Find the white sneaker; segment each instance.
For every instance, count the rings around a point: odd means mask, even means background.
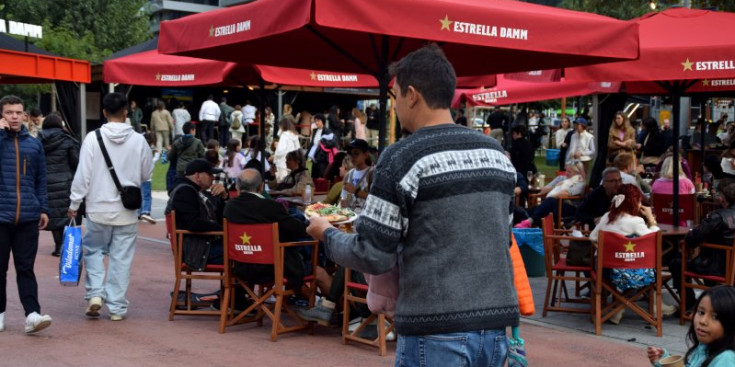
[[[121,321],[125,319],[125,317],[124,315],[112,314],[110,316],[110,320],[113,321]]]
[[[36,312],[33,312],[26,317],[25,326],[25,333],[34,333],[42,330],[46,328],[51,325],[52,321],[51,317],[47,315],[41,315]]]
[[[0,313],[0,332],[4,331],[5,327],[4,321],[5,315],[4,311],[3,313]]]
[[[621,320],[622,320],[625,310],[625,308],[623,308],[611,317],[609,320],[611,323],[616,325],[620,324]]]
[[[101,297],[93,297],[88,301],[88,306],[86,310],[86,316],[91,317],[99,317],[100,315],[99,311],[101,308],[103,303]]]
[[[140,217],[141,219],[146,221],[151,224],[155,224],[157,223],[156,219],[155,219],[148,214],[142,214]]]

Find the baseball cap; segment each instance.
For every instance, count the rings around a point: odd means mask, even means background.
[[[369,152],[370,148],[369,144],[364,140],[360,139],[353,139],[346,148],[347,152],[353,149],[357,149],[360,150],[364,152]]]
[[[188,163],[186,167],[184,172],[185,176],[194,175],[192,174],[204,172],[212,174],[222,173],[222,170],[214,167],[207,160],[199,158],[201,159],[196,159]]]
[[[589,124],[588,120],[582,117],[579,117],[574,120],[575,125],[576,124],[581,124],[585,126],[589,126]]]

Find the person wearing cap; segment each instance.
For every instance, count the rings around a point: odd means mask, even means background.
[[[107,306],[111,321],[120,321],[126,317],[129,302],[126,297],[137,236],[138,212],[134,209],[126,209],[123,205],[120,194],[105,161],[95,131],[86,135],[81,148],[78,166],[72,183],[68,216],[74,218],[81,203],[85,200],[87,213],[86,230],[83,238],[86,294],[85,298],[88,302],[86,313],[87,317],[99,317],[103,304]],[[150,179],[153,167],[151,149],[143,136],[135,132],[131,126],[125,123],[127,112],[127,100],[122,93],[109,93],[103,99],[103,113],[108,121],[100,129],[101,137],[121,186],[134,186],[140,188],[142,184]],[[105,255],[110,255],[107,271],[104,262]]]
[[[341,206],[349,208],[359,213],[362,209],[371,187],[374,172],[369,152],[370,148],[367,142],[361,139],[354,139],[346,148],[354,166],[345,176],[343,180],[343,185]]]
[[[221,169],[215,167],[205,159],[198,158],[188,163],[185,169],[185,176],[174,189],[171,193],[165,212],[167,214],[175,210],[176,218],[176,228],[193,232],[221,231],[223,228],[222,223],[225,200],[229,199],[229,193],[222,184],[213,184],[215,174],[222,173]],[[211,244],[206,264],[223,264],[222,238],[218,236]]]
[[[589,124],[587,118],[579,117],[574,120],[575,127],[575,131],[571,138],[569,148],[567,152],[566,161],[568,165],[580,162],[583,164],[585,171],[588,171],[589,163],[596,151],[595,149],[594,136],[590,133],[586,131]]]

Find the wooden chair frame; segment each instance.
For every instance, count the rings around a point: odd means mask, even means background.
[[[353,294],[353,291],[367,294],[368,286],[364,284],[353,282],[351,278],[351,270],[345,267],[345,284],[343,298],[343,315],[342,338],[343,344],[347,345],[349,341],[353,341],[379,348],[378,349],[380,357],[387,355],[387,342],[386,337],[390,332],[394,331],[394,324],[392,319],[382,314],[377,314],[373,313],[367,318],[363,319],[360,325],[353,332],[349,332],[349,326],[350,316],[349,314],[350,306],[357,303],[367,304],[366,296],[362,297]],[[369,325],[376,321],[377,335],[376,339],[367,339],[359,336],[362,331]]]
[[[192,280],[203,280],[218,281],[221,287],[225,278],[225,269],[223,265],[206,265],[205,269],[201,271],[196,271],[187,267],[183,260],[183,239],[185,235],[223,236],[223,232],[218,231],[202,232],[193,232],[176,228],[176,221],[175,212],[171,211],[169,215],[166,216],[167,228],[171,243],[173,255],[175,280],[169,312],[169,321],[173,321],[175,315],[192,315],[215,316],[220,317],[220,321],[224,320],[226,316],[226,312],[222,310],[200,310],[193,306],[191,300],[192,291],[191,293]],[[184,309],[177,309],[181,283],[185,280],[185,298]]]
[[[271,245],[274,252],[274,282],[260,284],[250,285],[235,276],[231,271],[235,261],[230,259],[228,248],[230,232],[230,224],[225,218],[223,226],[224,230],[225,258],[226,267],[224,285],[222,308],[226,310],[226,319],[220,319],[219,332],[224,333],[227,327],[252,322],[256,322],[258,326],[262,326],[264,315],[272,321],[270,339],[275,342],[280,334],[311,328],[312,323],[302,320],[289,304],[288,297],[295,294],[294,289],[286,289],[286,280],[284,276],[284,261],[286,248],[307,246],[312,248],[311,264],[312,268],[312,273],[305,276],[304,281],[309,297],[309,308],[313,307],[316,293],[316,274],[318,254],[318,241],[278,242],[278,223],[271,223],[272,238],[276,241]],[[234,288],[239,286],[244,289],[253,302],[248,308],[238,313],[234,311]],[[285,314],[297,324],[293,326],[285,326],[282,321],[282,316]],[[265,302],[273,295],[277,301],[272,306]],[[254,224],[250,225],[238,224],[238,226],[256,226],[264,224]],[[253,311],[258,312],[253,316],[247,316]]]
[[[548,311],[578,313],[591,313],[590,308],[568,307],[561,306],[563,303],[590,304],[590,300],[580,298],[581,284],[585,282],[591,282],[592,278],[583,274],[591,271],[591,266],[567,266],[566,258],[561,255],[565,252],[561,240],[589,241],[588,237],[570,237],[571,230],[559,230],[553,228],[553,213],[542,219],[542,226],[544,246],[544,253],[547,281],[547,285],[542,316],[546,317]],[[575,282],[575,298],[570,298],[566,285],[567,280]],[[590,243],[590,258],[593,257],[592,247]],[[575,275],[567,275],[567,272],[573,272]]]
[[[627,307],[656,328],[657,337],[662,337],[662,325],[663,315],[661,311],[662,304],[661,291],[662,287],[661,264],[661,246],[662,236],[660,231],[655,232],[655,264],[656,280],[651,284],[626,294],[618,291],[615,285],[604,279],[602,272],[604,261],[604,254],[605,238],[618,235],[612,232],[600,231],[598,236],[596,266],[593,274],[594,308],[593,312],[596,335],[600,335],[603,322],[609,319],[619,311]],[[648,300],[648,309],[647,311],[634,302],[647,295]],[[650,234],[637,238],[626,239],[632,242],[640,242],[646,240]],[[611,303],[602,304],[607,298],[608,293],[614,298]]]
[[[735,242],[731,245],[725,245],[706,243],[699,244],[699,248],[707,248],[725,251],[726,267],[724,276],[699,274],[692,272],[687,269],[687,264],[689,253],[687,248],[686,241],[681,241],[681,264],[682,268],[681,277],[681,286],[680,309],[685,312],[680,312],[680,324],[683,325],[686,320],[691,320],[691,316],[686,314],[687,305],[686,304],[686,294],[687,288],[698,289],[707,289],[711,285],[706,285],[705,281],[721,284],[735,286]]]

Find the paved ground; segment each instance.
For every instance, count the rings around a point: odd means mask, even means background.
[[[84,287],[61,287],[58,282],[58,259],[50,256],[54,244],[48,232],[42,233],[36,268],[43,311],[53,316],[54,324],[48,329],[34,336],[24,335],[22,327],[23,315],[17,296],[12,265],[9,274],[6,331],[0,334],[0,366],[189,366],[280,365],[325,366],[392,366],[396,343],[389,343],[389,357],[379,357],[376,349],[358,345],[343,346],[337,329],[316,327],[313,335],[298,333],[282,336],[276,343],[270,342],[267,321],[264,328],[248,325],[231,328],[223,335],[218,334],[215,319],[207,317],[179,317],[173,322],[167,321],[167,310],[173,277],[170,249],[164,237],[165,227],[163,222],[156,225],[141,223],[129,295],[131,305],[128,319],[121,322],[111,322],[105,317],[98,320],[87,320],[84,315]],[[587,316],[554,314],[546,318],[540,318],[540,306],[545,288],[545,278],[531,278],[539,314],[523,321],[521,331],[526,340],[530,366],[646,366],[645,347],[648,343],[663,344],[676,351],[683,351],[684,328],[672,321],[665,323],[665,338],[656,338],[653,331],[643,328],[631,315],[618,326],[608,324],[603,328],[604,336],[595,336]],[[160,195],[154,195],[154,217],[161,218],[164,201]],[[210,290],[217,285],[204,285],[201,290]],[[634,337],[636,342],[625,342]]]

